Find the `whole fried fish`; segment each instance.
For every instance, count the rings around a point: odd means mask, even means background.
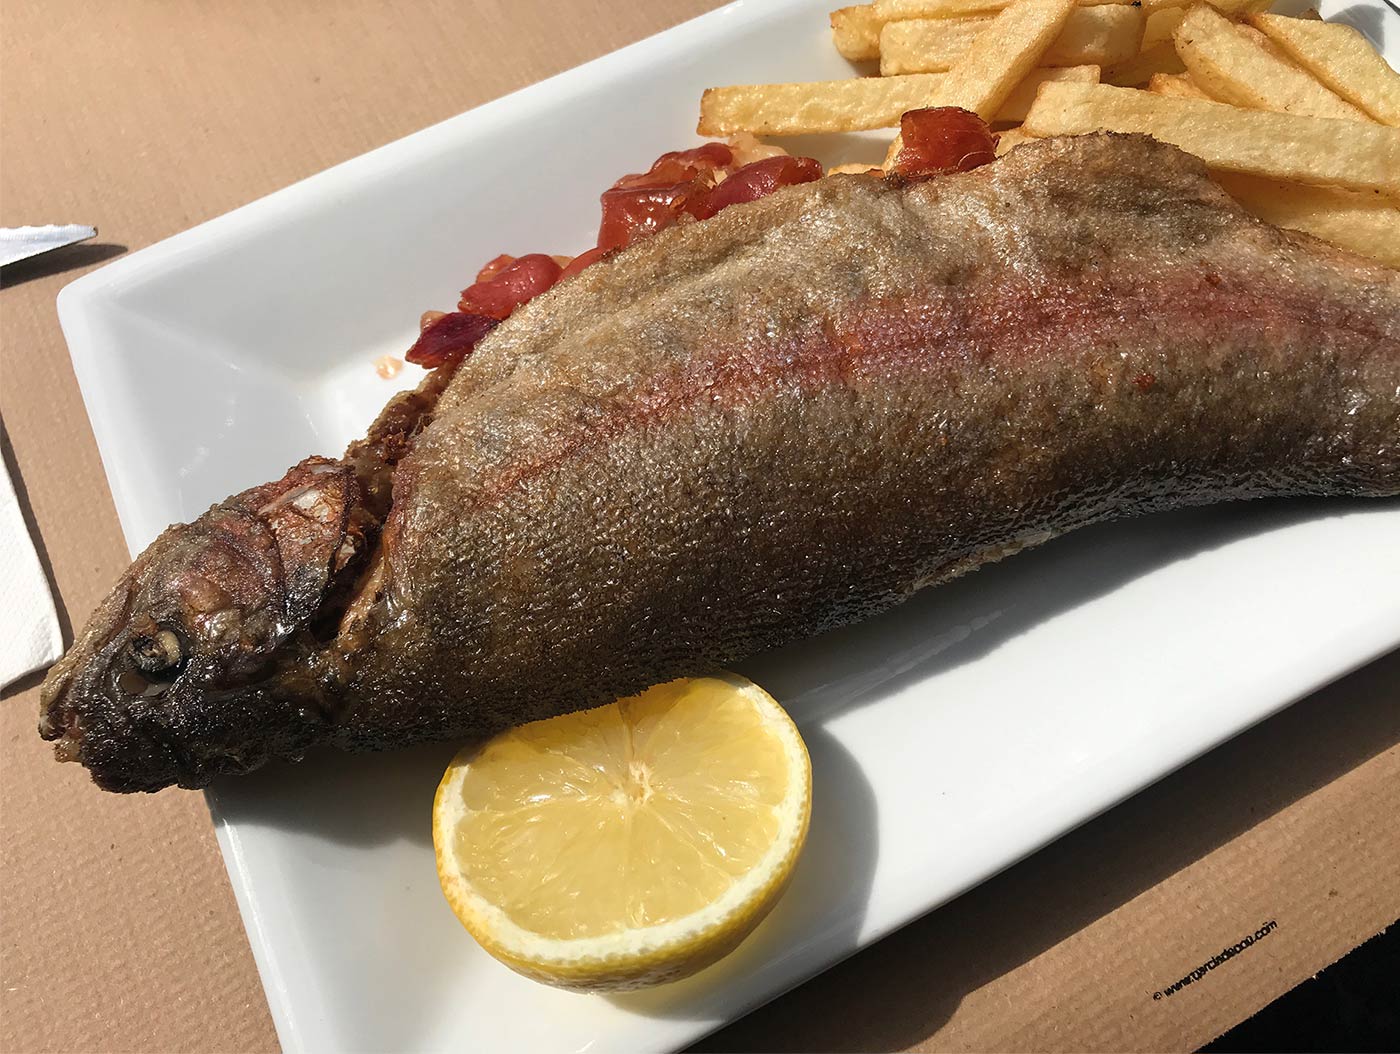
[[[1160,509],[1266,495],[1400,494],[1400,274],[1249,218],[1209,180],[1200,161],[1141,136],[1097,135],[1026,144],[985,168],[910,185],[860,176],[828,177],[641,242],[531,302],[495,330],[452,375],[445,368],[395,402],[339,462],[317,457],[166,532],[138,558],[49,677],[42,693],[41,733],[109,790],[193,786],[325,743],[375,750],[432,738],[467,737],[602,702],[876,613],[928,586],[1085,524]]]

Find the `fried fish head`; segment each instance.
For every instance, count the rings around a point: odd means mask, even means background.
[[[82,636],[49,674],[41,692],[39,730],[61,759],[81,761],[104,790],[155,790],[167,785],[204,786],[218,773],[249,771],[274,756],[296,756],[323,735],[335,691],[334,618],[372,541],[374,526],[364,515],[356,475],[341,463],[313,457],[293,468],[282,480],[246,491],[214,507],[194,522],[167,529],[133,564],[88,623]]]

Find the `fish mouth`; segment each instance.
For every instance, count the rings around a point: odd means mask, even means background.
[[[57,760],[81,762],[101,789],[123,792],[154,791],[172,785],[200,789],[224,772],[244,773],[277,756],[295,756],[325,733],[326,718],[319,708],[289,701],[308,694],[303,681],[307,649],[292,641],[240,663],[231,663],[228,654],[172,618],[130,614],[132,587],[125,582],[105,603],[103,615],[50,671],[39,693],[38,733],[53,745]]]
[[[149,681],[145,690],[132,694],[131,671],[123,667],[126,653],[141,641],[124,632],[89,664],[103,669],[95,678],[87,671],[55,671],[40,693],[39,736],[53,743],[57,760],[81,762],[100,789],[121,792],[154,792],[173,784],[190,789],[202,789],[223,773],[245,773],[276,757],[296,757],[325,733],[325,721],[314,707],[294,705],[278,689],[279,677],[223,688],[212,687],[199,671],[183,671],[167,682]]]
[[[78,710],[74,702],[76,691],[75,680],[81,680],[82,671],[108,668],[113,690],[128,696],[158,696],[164,694],[183,669],[191,647],[180,633],[146,618],[137,622],[139,629],[120,629],[95,653],[85,646],[73,648],[72,661],[67,658],[53,669],[41,688],[39,727],[41,738],[57,742],[65,752],[70,752],[82,739]],[[126,659],[124,666],[117,666],[113,658],[123,654]]]
[[[82,748],[86,735],[77,700],[87,688],[86,683],[99,663],[101,654],[110,651],[121,631],[118,615],[124,615],[130,602],[129,574],[106,599],[83,634],[48,672],[40,688],[38,730],[41,739],[54,743],[54,756],[61,762],[77,762],[82,760]]]
[[[120,626],[97,648],[91,634],[77,645],[50,672],[40,691],[38,731],[41,738],[54,744],[54,756],[61,762],[82,762],[100,787],[118,790],[153,789],[174,766],[157,762],[163,757],[172,762],[153,730],[156,706],[144,715],[132,713],[130,698],[122,698],[121,684],[125,679],[127,689],[135,687],[129,682],[133,672],[124,660],[129,655],[144,656],[148,667],[159,661],[158,650],[170,644],[169,636],[151,637]],[[177,679],[173,678],[156,690],[136,696],[160,707]],[[139,759],[134,780],[113,775]],[[123,743],[121,764],[114,766],[116,744]]]
[[[76,710],[68,703],[66,697],[67,680],[65,677],[56,687],[47,679],[41,692],[38,729],[41,739],[54,743],[54,757],[61,762],[76,762],[80,760],[81,745],[83,734]]]

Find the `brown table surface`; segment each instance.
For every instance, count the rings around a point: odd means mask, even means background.
[[[285,0],[135,0],[101,5],[69,0],[9,0],[4,6],[0,125],[0,223],[85,222],[101,227],[99,242],[8,269],[0,299],[0,404],[4,455],[71,633],[128,560],[53,307],[58,289],[90,265],[151,243],[346,158],[707,10],[712,0],[562,0],[289,3]],[[1194,1047],[1240,1020],[1400,916],[1400,705],[1400,655],[1392,655],[1288,710],[905,930],[706,1041],[711,1049],[1153,1049]],[[0,740],[0,903],[0,1050],[272,1050],[277,1041],[201,796],[181,791],[128,799],[97,793],[77,767],[55,765],[34,735],[37,677],[6,691]],[[1224,971],[1168,1001],[1150,994],[1270,918],[1279,928]]]

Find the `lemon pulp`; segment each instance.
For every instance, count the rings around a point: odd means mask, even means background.
[[[725,676],[677,680],[605,707],[522,726],[456,758],[442,781],[434,809],[434,836],[444,893],[466,927],[490,953],[532,977],[572,987],[629,987],[682,977],[734,947],[771,907],[789,876],[806,832],[810,806],[810,764],[791,720],[765,692],[743,678]]]

